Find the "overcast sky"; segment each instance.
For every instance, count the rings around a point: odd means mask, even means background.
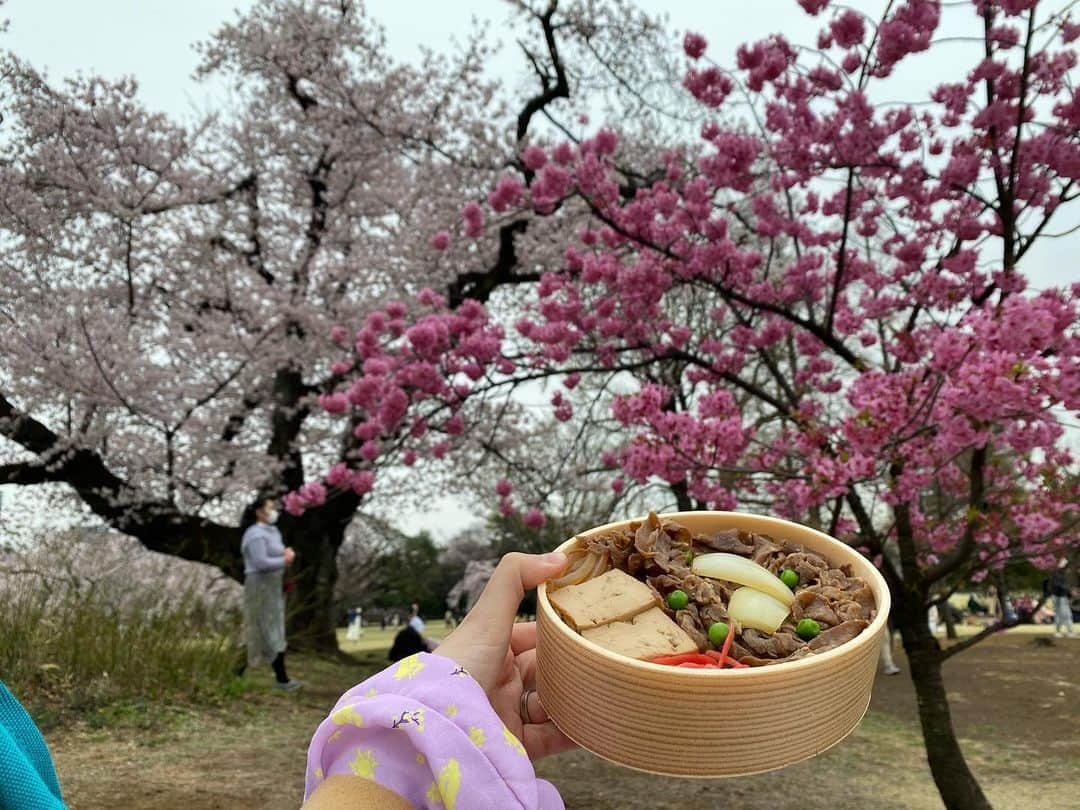
[[[211,106],[218,90],[191,79],[198,58],[192,46],[252,3],[207,0],[11,0],[0,11],[10,22],[10,32],[0,36],[0,47],[9,48],[56,79],[82,71],[112,77],[131,74],[138,80],[142,97],[150,107],[178,116]],[[653,13],[667,12],[671,29],[680,34],[690,29],[703,33],[710,42],[709,56],[730,65],[737,45],[779,31],[796,43],[813,45],[822,20],[807,17],[793,0],[711,0],[638,0],[638,6]],[[453,37],[468,32],[472,16],[492,21],[495,33],[503,30],[510,11],[504,0],[369,0],[367,8],[386,28],[392,57],[405,62],[416,57],[423,45],[439,50],[449,47]],[[972,46],[959,43],[913,61],[901,70],[886,89],[898,99],[924,99],[930,86],[947,76],[958,58],[970,65],[964,51]],[[1080,280],[1080,236],[1051,242],[1028,257],[1026,269],[1036,288]],[[448,501],[432,515],[417,514],[405,529],[430,528],[443,539],[469,521],[472,513]],[[939,35],[946,38],[971,32],[975,14],[970,4],[960,4],[945,11]],[[506,47],[494,67],[504,75],[516,75],[522,64],[512,47]],[[855,5],[869,13],[883,6],[879,0],[866,0]],[[7,486],[9,507],[22,499]]]

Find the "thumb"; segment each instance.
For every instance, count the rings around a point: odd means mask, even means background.
[[[500,635],[504,634],[508,637],[522,599],[526,591],[559,574],[567,564],[566,555],[558,551],[542,555],[531,555],[517,552],[513,552],[504,556],[496,568],[468,618],[485,627],[498,630]]]

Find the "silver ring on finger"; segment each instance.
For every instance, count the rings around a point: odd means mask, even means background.
[[[531,724],[532,722],[528,702],[531,695],[535,694],[535,689],[527,689],[522,691],[521,697],[519,703],[519,714],[522,720],[523,724]]]

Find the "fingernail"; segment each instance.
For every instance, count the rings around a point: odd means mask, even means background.
[[[567,560],[567,556],[561,552],[551,552],[546,554],[545,554],[543,558],[546,563],[555,564],[565,564]]]

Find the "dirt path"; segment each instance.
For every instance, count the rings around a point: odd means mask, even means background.
[[[309,687],[293,697],[258,689],[241,704],[215,710],[170,710],[160,717],[99,729],[83,727],[51,730],[48,734],[66,795],[75,810],[124,807],[134,810],[289,809],[298,807],[308,736],[339,694],[363,673],[321,661],[297,660],[294,669],[305,674]],[[580,752],[540,762],[538,772],[558,785],[569,808],[644,810],[648,808],[773,808],[797,802],[802,810],[846,807],[941,808],[924,759],[911,685],[905,675],[878,678],[870,713],[854,735],[829,752],[780,772],[730,780],[681,780],[638,774]],[[1008,636],[992,639],[948,663],[945,674],[963,747],[995,806],[1005,808],[1037,806],[1043,810],[1075,807],[1080,784],[1080,641],[1059,641],[1052,647],[1038,647],[1030,636]],[[673,739],[692,745],[693,730],[673,731]],[[791,718],[793,733],[797,733],[797,715]]]

